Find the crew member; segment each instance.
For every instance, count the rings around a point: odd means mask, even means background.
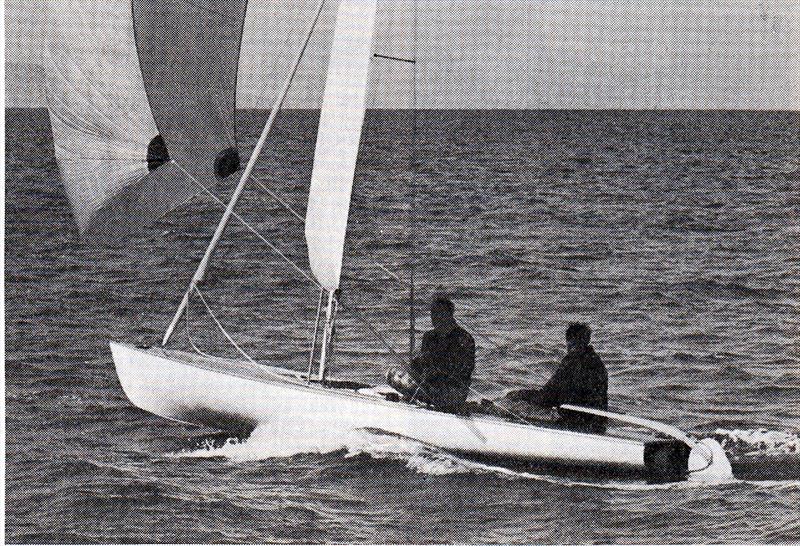
[[[454,304],[446,295],[436,294],[433,299],[430,309],[433,330],[427,332],[423,335],[420,353],[407,368],[392,368],[387,373],[387,382],[402,394],[406,400],[429,404],[440,410],[456,412],[460,410],[467,398],[475,361],[475,344],[471,335],[458,325],[454,317]]]
[[[546,408],[558,407],[563,404],[570,404],[607,410],[607,390],[608,378],[605,366],[590,344],[591,330],[587,324],[576,323],[569,326],[566,332],[567,353],[549,381],[540,389],[530,389],[513,391],[507,394],[507,400],[526,402],[531,405]],[[598,416],[559,409],[559,424],[574,430],[599,433],[605,432],[606,418]]]

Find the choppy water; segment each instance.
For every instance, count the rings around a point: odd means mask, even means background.
[[[798,113],[609,112],[427,112],[420,115],[415,222],[409,222],[409,117],[389,112],[371,114],[357,178],[343,293],[401,349],[405,339],[405,291],[373,264],[378,262],[406,277],[412,226],[420,293],[444,284],[453,292],[460,314],[480,336],[476,386],[490,394],[518,384],[540,383],[561,356],[563,331],[569,320],[586,319],[595,329],[594,343],[609,368],[611,403],[723,441],[738,477],[733,483],[654,486],[633,482],[567,478],[467,460],[409,441],[362,430],[337,438],[315,437],[290,441],[278,432],[260,427],[246,440],[224,439],[205,430],[172,424],[131,407],[116,380],[106,340],[154,340],[163,330],[220,214],[214,203],[200,199],[165,220],[153,234],[113,248],[87,247],[78,241],[57,175],[46,111],[7,111],[6,184],[6,539],[11,542],[776,542],[800,540],[800,357],[798,311],[799,236]],[[238,226],[230,230],[204,290],[222,320],[252,355],[266,362],[303,368],[316,294]],[[302,213],[308,184],[316,114],[287,113],[259,169],[260,179]],[[336,375],[376,379],[392,361],[386,350],[346,311],[340,317]],[[254,188],[246,196],[242,214],[301,265],[306,265],[301,225],[263,192]],[[192,328],[198,345],[231,354],[196,305]],[[265,115],[251,112],[242,119],[245,144],[252,145]]]

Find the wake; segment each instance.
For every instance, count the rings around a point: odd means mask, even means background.
[[[719,428],[711,435],[728,451],[737,455],[754,456],[800,455],[800,432],[794,431],[771,431],[764,428],[754,429],[735,429],[731,430]]]
[[[278,423],[258,425],[247,439],[230,438],[220,444],[211,440],[196,447],[167,455],[176,458],[222,458],[233,463],[243,463],[276,458],[285,458],[303,454],[327,454],[342,452],[346,459],[365,455],[375,460],[385,460],[402,463],[406,468],[417,473],[432,476],[442,476],[462,474],[488,475],[507,480],[533,480],[566,487],[587,487],[628,491],[641,491],[667,489],[680,489],[750,483],[773,487],[800,489],[800,480],[772,480],[748,481],[733,479],[711,480],[694,480],[665,484],[648,484],[643,481],[587,481],[554,475],[535,473],[477,461],[462,457],[421,442],[405,437],[371,429],[352,430],[345,433],[335,431],[335,427],[306,426],[301,430],[290,430]],[[769,449],[774,451],[775,445],[769,444]]]

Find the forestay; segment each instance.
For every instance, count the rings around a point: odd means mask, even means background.
[[[311,269],[322,286],[330,291],[337,289],[339,285],[351,194],[366,106],[367,87],[378,0],[342,0],[339,7],[319,125],[306,220],[305,232]]]
[[[191,0],[48,0],[45,66],[48,73],[50,109],[56,155],[68,197],[81,233],[110,237],[148,225],[200,191],[236,171],[239,163],[235,132],[236,79],[246,0]]]

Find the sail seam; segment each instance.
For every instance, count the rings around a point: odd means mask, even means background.
[[[74,92],[75,98],[88,107],[100,118],[105,120],[109,126],[127,135],[131,132],[123,128],[114,120],[109,116],[98,108],[96,104],[88,100],[55,63],[55,59],[50,55],[51,62],[49,67],[53,70],[52,75],[59,78],[66,87]],[[110,133],[89,123],[88,126],[94,130],[88,130],[73,123],[68,123],[68,118],[54,109],[51,109],[51,113],[62,123],[80,133],[100,137],[105,137],[123,144],[140,145],[139,141],[129,140],[118,138],[117,133]],[[78,67],[77,72],[87,83],[93,91],[100,91],[93,86],[91,81],[85,73]],[[49,97],[49,103],[52,104],[56,97]],[[76,117],[80,121],[86,121]]]
[[[249,4],[249,0],[244,0],[244,14],[241,20],[239,31],[237,59],[237,66],[234,77],[233,108],[233,146],[236,147],[238,134],[237,128],[238,122],[238,116],[237,112],[238,104],[238,84],[241,68],[241,55],[243,47],[244,30],[246,23]]]
[[[161,134],[161,128],[156,117],[154,112],[149,90],[144,78],[142,54],[139,45],[139,41],[136,22],[137,20],[135,2],[132,0],[130,2],[130,18],[133,40],[134,38],[134,48],[136,51],[136,57],[138,61],[138,73],[142,81],[142,85],[148,109],[150,110],[152,119],[157,131],[157,134]]]
[[[112,162],[137,163],[145,163],[140,158],[132,157],[117,157],[113,158],[95,157],[90,157],[84,156],[79,159],[69,158],[57,158],[61,161],[68,163],[74,163],[79,164],[85,161]],[[55,146],[63,151],[69,151],[68,147],[63,145]]]

